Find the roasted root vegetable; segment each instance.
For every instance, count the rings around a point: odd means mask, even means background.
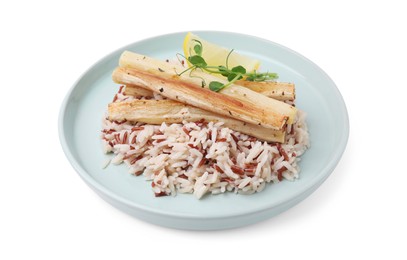
[[[224,88],[227,92],[235,95],[233,96],[214,92],[208,89],[194,86],[187,82],[180,81],[179,79],[164,79],[150,73],[142,72],[136,69],[118,67],[113,73],[113,78],[115,82],[122,84],[129,84],[141,86],[158,93],[170,99],[174,100],[210,111],[234,118],[248,123],[260,125],[270,129],[280,130],[287,124],[288,117],[285,115],[274,113],[262,105],[262,99],[273,100],[257,93],[257,99],[248,99],[247,96],[255,92],[249,90],[242,87],[238,89]],[[252,93],[247,93],[249,91]]]
[[[185,121],[193,122],[203,120],[207,122],[224,122],[224,126],[239,132],[250,135],[269,142],[284,142],[285,134],[285,130],[275,130],[266,128],[256,125],[247,123],[228,117],[227,117],[208,111],[178,102],[171,100],[133,100],[129,101],[115,102],[108,105],[108,119],[114,121],[121,121],[125,120],[135,122],[141,122],[149,124],[174,123],[181,123]]]
[[[264,95],[268,97],[282,101],[295,101],[295,85],[292,83],[282,82],[266,81],[262,82],[239,80],[234,83],[237,85],[243,86],[251,90]]]
[[[221,81],[218,77],[203,72],[195,71],[190,75],[189,73],[179,74],[184,69],[181,65],[176,65],[131,52],[124,52],[121,57],[119,62],[121,67],[116,69],[113,74],[114,81],[121,84],[129,84],[138,85],[159,93],[168,98],[184,103],[243,121],[248,123],[260,125],[264,127],[279,130],[283,128],[287,123],[292,124],[296,114],[296,108],[283,102],[270,98],[244,87],[234,84],[222,89],[219,93],[209,90],[204,82]]]
[[[270,81],[266,82],[259,82],[239,80],[240,81],[235,81],[237,85],[243,86],[252,90],[268,97],[282,101],[295,101],[295,86],[293,83],[279,82],[274,82]],[[126,95],[137,97],[153,97],[153,93],[150,91],[139,86],[133,85],[126,85]]]
[[[149,98],[153,98],[154,96],[154,92],[148,89],[135,85],[126,85],[124,92],[124,94],[128,96],[132,96],[136,98],[142,98],[140,97]]]

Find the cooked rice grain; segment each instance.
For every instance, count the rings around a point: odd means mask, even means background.
[[[250,136],[222,127],[222,123],[204,122],[184,122],[180,124],[171,124],[151,125],[139,123],[119,122],[103,119],[102,139],[105,152],[115,154],[109,163],[114,164],[126,163],[129,167],[129,173],[136,175],[143,174],[146,179],[150,181],[155,196],[175,195],[177,193],[192,193],[198,199],[209,193],[214,195],[230,191],[240,194],[251,194],[262,191],[269,182],[277,183],[283,179],[292,180],[299,178],[300,169],[298,164],[300,157],[309,146],[309,139],[304,113],[299,110],[295,124],[287,128],[286,142],[282,144],[264,142]],[[115,97],[115,101],[130,100],[134,97],[126,96],[119,92]],[[162,99],[157,93],[155,99]]]

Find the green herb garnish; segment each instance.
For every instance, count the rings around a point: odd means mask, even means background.
[[[201,42],[197,40],[192,40],[196,42],[193,48],[194,55],[191,55],[193,50],[190,50],[190,55],[187,59],[192,66],[178,74],[179,76],[183,74],[188,71],[190,71],[190,77],[192,72],[196,69],[200,69],[209,73],[215,74],[219,74],[227,78],[228,83],[224,84],[217,81],[213,81],[209,83],[209,89],[213,91],[218,92],[224,88],[232,84],[236,81],[242,79],[249,81],[258,81],[258,82],[277,79],[279,74],[266,72],[264,73],[259,73],[256,71],[251,72],[247,72],[243,66],[239,65],[230,69],[228,65],[229,58],[231,54],[234,50],[232,49],[228,54],[226,58],[225,65],[215,66],[209,66],[205,60],[202,56],[203,46]],[[203,88],[206,84],[203,79],[202,84]],[[186,59],[182,54],[178,54],[181,56]]]

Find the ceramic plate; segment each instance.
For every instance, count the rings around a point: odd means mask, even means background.
[[[205,39],[261,60],[261,67],[278,73],[281,81],[292,82],[296,84],[297,107],[306,112],[312,147],[302,157],[300,178],[294,182],[284,181],[278,184],[268,184],[262,192],[251,195],[238,195],[231,192],[214,196],[206,196],[200,200],[189,194],[155,198],[150,185],[142,176],[138,177],[128,174],[126,165],[102,167],[108,156],[103,153],[100,137],[101,123],[109,103],[119,88],[111,79],[111,73],[118,64],[120,55],[125,49],[161,59],[174,58],[176,53],[181,53],[185,32],[159,36],[134,43],[124,47],[103,58],[82,75],[68,93],[61,107],[59,122],[59,132],[61,144],[69,161],[85,182],[106,201],[119,209],[140,219],[162,226],[183,229],[210,230],[232,228],[251,224],[271,217],[293,206],[311,194],[332,172],[340,159],[346,146],[349,130],[347,111],[340,93],[332,80],[319,67],[303,56],[281,45],[256,37],[234,33],[203,31],[194,33]]]

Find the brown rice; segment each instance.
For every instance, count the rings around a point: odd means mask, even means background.
[[[309,146],[308,132],[304,112],[299,111],[295,123],[287,128],[286,142],[282,144],[264,142],[253,137],[222,127],[222,122],[217,123],[200,121],[196,122],[184,122],[180,124],[171,124],[151,125],[139,123],[122,122],[103,120],[102,139],[105,152],[114,154],[113,158],[103,165],[124,163],[128,165],[129,173],[136,175],[143,175],[145,179],[151,181],[152,190],[156,196],[174,195],[178,193],[192,193],[199,199],[206,194],[219,194],[228,191],[243,194],[250,194],[261,191],[265,188],[267,183],[278,183],[284,179],[293,180],[298,179],[300,170],[298,163],[301,156]],[[114,98],[114,102],[133,99],[134,97],[126,96],[121,88]],[[154,99],[163,99],[159,94],[155,94]]]

